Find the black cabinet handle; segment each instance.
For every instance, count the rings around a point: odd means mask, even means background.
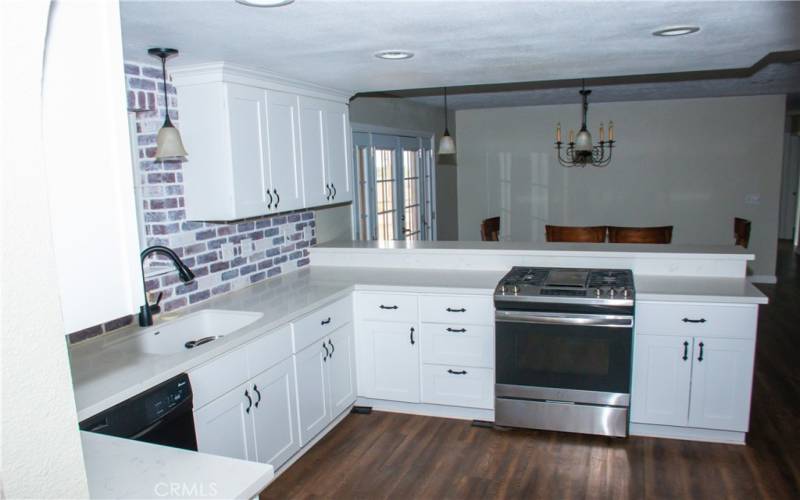
[[[448,327],[447,329],[446,327],[446,331],[456,333],[466,333],[467,330],[464,328],[456,329]]]
[[[398,309],[398,306],[396,305],[390,306],[386,306],[381,304],[379,307],[380,309],[389,310],[394,310]]]
[[[280,201],[280,197],[276,189],[273,189],[273,193],[274,193],[276,197],[275,208],[277,209],[279,205]]]
[[[323,340],[322,346],[325,351],[325,356],[323,357],[323,361],[327,361],[327,360],[330,355],[330,354],[324,341]]]
[[[704,344],[705,343],[701,342],[699,344],[700,349],[699,351],[698,362],[702,362],[704,358],[703,357],[704,354],[703,353]]]
[[[326,199],[326,200],[330,200],[331,198],[331,190],[329,184],[326,184],[325,187],[327,192]]]
[[[254,391],[256,394],[258,398],[254,405],[257,409],[261,400],[261,394],[259,390],[258,389],[256,384],[254,384],[253,387]]]
[[[688,345],[689,345],[688,341],[685,341],[683,342],[684,350],[682,358],[685,362],[688,358]]]
[[[321,322],[321,326],[327,325],[327,324],[331,323],[331,317],[329,317],[325,320],[322,320]]]
[[[331,349],[330,354],[331,359],[334,352],[335,352],[335,348],[331,340],[329,338],[328,343]]]
[[[466,312],[466,309],[464,308],[456,309],[448,307],[446,310],[448,312]]]
[[[456,375],[463,375],[467,374],[467,370],[455,371],[451,369],[447,369],[448,373]]]
[[[273,201],[273,197],[269,189],[268,190],[267,188],[266,193],[269,197],[268,209],[271,209],[272,207]]]
[[[337,191],[334,184],[332,182],[330,185],[333,191],[332,198],[333,199],[335,199],[337,192]]]
[[[415,344],[414,335],[415,330],[414,327],[411,327],[410,330],[410,341],[411,345],[413,345]]]
[[[682,320],[685,323],[705,323],[707,319],[703,318],[697,319],[692,319],[684,317]]]
[[[248,405],[246,409],[246,413],[249,413],[253,403],[251,398],[247,389],[246,389],[244,394],[248,401]]]

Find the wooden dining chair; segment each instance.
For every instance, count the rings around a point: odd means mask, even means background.
[[[571,226],[567,226],[545,225],[546,235],[547,242],[575,242],[598,243],[603,243],[606,238],[606,226],[589,226],[585,227]]]
[[[483,241],[499,241],[500,217],[493,217],[482,220],[480,227],[481,239]]]
[[[628,227],[608,226],[609,242],[614,243],[643,243],[666,244],[671,243],[673,226],[643,227]]]
[[[735,244],[746,248],[748,247],[751,229],[751,221],[746,219],[736,217],[734,220],[734,230]]]

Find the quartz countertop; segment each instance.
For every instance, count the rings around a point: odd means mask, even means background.
[[[79,421],[87,418],[178,374],[188,371],[213,358],[269,332],[355,290],[394,290],[415,293],[449,293],[490,295],[505,272],[493,271],[448,271],[425,269],[398,269],[313,266],[256,284],[180,311],[181,316],[202,309],[218,309],[259,312],[264,314],[259,320],[218,340],[193,349],[170,355],[156,355],[144,353],[134,348],[133,337],[143,331],[139,326],[132,326],[70,346],[71,367]],[[635,275],[637,300],[718,302],[766,304],[766,297],[744,278],[685,278]],[[155,324],[170,319],[168,315],[162,315]]]
[[[744,248],[732,245],[626,244],[602,243],[564,243],[497,241],[435,241],[391,240],[344,240],[325,243],[313,247],[315,252],[346,252],[355,250],[407,251],[424,252],[457,252],[492,253],[555,254],[561,255],[576,254],[583,256],[635,255],[640,257],[655,256],[661,258],[668,256],[673,257],[684,256],[688,257],[709,256],[723,259],[754,260],[756,255]]]
[[[82,431],[81,437],[89,489],[91,498],[137,499],[148,498],[200,498],[249,499],[258,495],[274,479],[274,471],[271,465],[208,454]]]

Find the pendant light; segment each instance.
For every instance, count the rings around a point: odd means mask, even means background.
[[[165,64],[168,57],[178,54],[178,50],[169,48],[152,48],[148,50],[148,54],[160,58],[162,63],[162,71],[165,109],[165,121],[157,136],[157,140],[156,161],[179,159],[188,155],[182,143],[179,131],[175,128],[170,119],[167,90],[166,71]]]
[[[454,154],[456,150],[455,149],[455,144],[454,139],[450,136],[448,128],[448,118],[447,95],[447,90],[445,86],[444,91],[444,106],[445,128],[443,136],[441,137],[438,152],[439,155],[446,154]]]

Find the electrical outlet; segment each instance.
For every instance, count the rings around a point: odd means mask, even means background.
[[[258,240],[253,240],[254,251],[257,252],[265,250],[268,246],[267,240],[264,238],[262,238]]]
[[[234,252],[235,246],[233,243],[223,243],[221,246],[221,252],[222,260],[231,260],[234,258],[235,250]]]
[[[760,205],[760,194],[758,193],[753,193],[749,194],[745,194],[745,204],[752,205]]]
[[[240,243],[241,252],[239,254],[243,257],[248,257],[253,254],[253,244],[251,239],[242,239]]]
[[[304,228],[303,234],[303,238],[308,241],[312,240],[313,235],[313,231],[311,227],[307,225]]]

